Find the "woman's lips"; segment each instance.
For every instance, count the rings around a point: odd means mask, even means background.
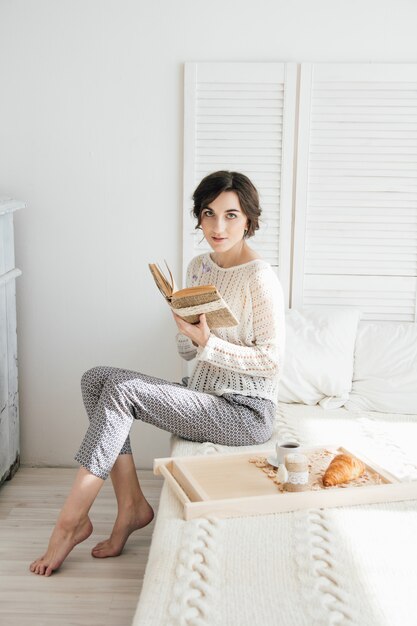
[[[213,240],[217,242],[220,242],[226,240],[226,238],[224,238],[212,237]]]

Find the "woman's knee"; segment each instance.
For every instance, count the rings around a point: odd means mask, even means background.
[[[92,384],[96,384],[105,380],[106,380],[109,374],[109,368],[105,366],[94,366],[88,370],[83,373],[81,379],[81,386],[84,387]]]

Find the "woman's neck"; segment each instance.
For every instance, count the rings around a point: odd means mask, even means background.
[[[245,263],[255,258],[259,258],[253,250],[249,248],[250,247],[243,241],[235,245],[229,250],[222,253],[214,252],[210,254],[211,258],[219,267],[228,268]]]

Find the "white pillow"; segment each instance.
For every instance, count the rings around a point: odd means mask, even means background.
[[[286,345],[283,372],[279,385],[279,400],[288,403],[296,402],[311,405],[319,403],[323,408],[332,409],[342,407],[348,398],[352,385],[354,350],[356,334],[361,312],[353,307],[346,308],[334,307],[308,307],[301,310],[291,309],[286,312]]]
[[[349,411],[366,410],[393,413],[417,414],[417,323],[360,323],[358,330],[355,352],[354,372],[352,390],[345,406]]]

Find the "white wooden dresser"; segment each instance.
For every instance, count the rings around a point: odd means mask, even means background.
[[[0,197],[0,484],[5,480],[10,479],[19,467],[19,417],[18,394],[17,349],[16,314],[16,289],[15,280],[22,272],[15,267],[13,215],[15,211],[26,206],[22,202],[6,197]]]

